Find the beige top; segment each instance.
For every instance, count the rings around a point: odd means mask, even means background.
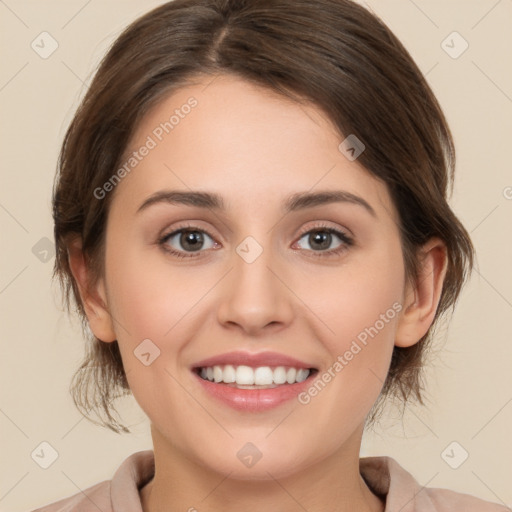
[[[511,512],[510,508],[483,500],[473,496],[439,488],[428,488],[420,486],[410,473],[403,468],[390,456],[360,458],[360,473],[374,494],[386,499],[385,512]],[[126,458],[116,472],[112,480],[106,480],[72,496],[37,509],[31,512],[115,512],[142,512],[139,490],[154,476],[154,454],[152,450],[138,451]]]

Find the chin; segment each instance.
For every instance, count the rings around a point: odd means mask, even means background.
[[[253,444],[249,442],[240,443],[231,440],[229,445],[219,446],[219,451],[197,454],[196,462],[202,467],[223,475],[229,475],[230,479],[245,481],[265,481],[285,478],[307,467],[316,461],[312,453],[309,463],[305,456],[302,442],[297,444],[297,453],[293,453],[288,450],[272,449],[271,444],[267,442],[266,446],[260,450]],[[236,443],[236,448],[231,446]]]

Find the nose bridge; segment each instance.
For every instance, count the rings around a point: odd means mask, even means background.
[[[269,268],[276,264],[276,259],[271,246],[270,237],[266,237],[261,243],[253,236],[247,236],[235,249],[236,256],[234,258],[234,269],[237,281],[242,285],[244,284],[255,292],[260,292],[266,290],[274,286],[268,281],[274,281],[275,278]],[[242,290],[245,295],[250,289]]]
[[[239,243],[235,250],[235,254],[233,258],[234,272],[233,294],[238,295],[238,299],[244,301],[255,301],[252,307],[256,307],[260,301],[264,301],[264,304],[270,304],[276,297],[279,292],[276,289],[275,276],[269,269],[276,265],[275,256],[273,253],[270,240],[270,236],[258,236],[259,242],[254,236],[249,235]]]
[[[259,235],[257,240],[255,236],[248,235],[235,248],[232,261],[233,265],[229,280],[222,297],[222,303],[219,309],[219,320],[224,323],[228,322],[237,323],[246,330],[254,331],[271,323],[288,323],[291,318],[291,309],[290,298],[285,286],[277,276],[275,268],[279,268],[276,252],[273,250],[270,235]]]

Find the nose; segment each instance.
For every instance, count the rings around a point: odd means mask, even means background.
[[[242,329],[246,334],[256,336],[260,333],[267,333],[269,329],[277,331],[282,329],[289,325],[293,317],[293,294],[287,285],[287,273],[284,269],[284,265],[276,260],[271,250],[266,248],[252,261],[251,252],[258,249],[249,243],[249,250],[244,253],[242,243],[239,252],[234,251],[232,259],[232,267],[222,285],[220,303],[218,310],[218,321],[226,327]]]

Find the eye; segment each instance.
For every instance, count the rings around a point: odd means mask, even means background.
[[[179,258],[194,257],[200,257],[203,250],[220,248],[220,246],[207,231],[196,226],[190,225],[185,226],[180,226],[170,233],[166,234],[159,239],[158,244],[167,252]],[[299,240],[305,239],[311,248],[306,250],[316,256],[321,256],[326,257],[338,255],[354,244],[353,239],[344,232],[329,226],[321,225],[309,230],[302,234]],[[340,241],[334,249],[327,250],[335,240],[337,237]],[[206,239],[210,239],[210,246],[205,248],[204,244]]]
[[[203,229],[198,228],[194,226],[185,226],[163,236],[158,243],[163,249],[177,257],[194,257],[199,256],[199,254],[195,254],[207,249],[217,247],[218,245],[213,239],[211,235]],[[206,237],[209,238],[212,242],[209,247],[204,247]]]
[[[315,228],[310,230],[303,234],[299,240],[305,239],[310,247],[308,250],[312,251],[315,256],[323,256],[336,255],[341,253],[349,247],[353,245],[353,240],[344,232],[328,226],[316,226]],[[327,250],[335,240],[335,237],[342,241],[333,249]]]

